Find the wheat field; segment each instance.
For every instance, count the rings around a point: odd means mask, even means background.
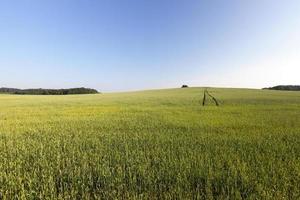
[[[300,92],[291,92],[245,89],[208,88],[209,92],[221,103],[217,107],[209,98],[206,105],[202,106],[204,88],[186,88],[135,92],[82,95],[56,96],[0,95],[0,199],[300,199]]]

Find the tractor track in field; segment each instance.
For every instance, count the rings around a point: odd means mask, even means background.
[[[220,104],[216,98],[212,95],[209,93],[207,89],[206,90],[205,88],[202,102],[202,106],[205,106],[206,100],[208,95],[215,103],[217,107],[218,106],[220,105]]]

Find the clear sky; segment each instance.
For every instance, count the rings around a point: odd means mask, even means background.
[[[38,87],[49,88],[61,88],[82,86],[95,88],[101,91],[118,91],[173,87],[179,87],[183,84],[195,86],[248,87],[257,88],[282,84],[300,84],[300,0],[294,0],[110,0],[0,0],[0,87],[34,88]]]

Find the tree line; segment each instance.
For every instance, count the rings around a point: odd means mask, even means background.
[[[94,94],[98,93],[98,91],[94,89],[81,87],[81,88],[60,89],[41,89],[43,88],[35,89],[26,89],[8,88],[0,88],[0,93],[16,94],[23,95],[62,95],[81,94]]]
[[[276,86],[267,88],[263,88],[263,89],[276,90],[280,90],[295,91],[300,91],[300,85],[280,85]]]

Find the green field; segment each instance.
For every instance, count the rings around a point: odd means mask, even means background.
[[[212,102],[206,106],[201,106],[204,88],[189,88],[123,93],[59,96],[38,96],[0,95],[0,199],[300,199],[300,92],[293,92],[241,89],[208,89],[222,104],[218,108]]]

